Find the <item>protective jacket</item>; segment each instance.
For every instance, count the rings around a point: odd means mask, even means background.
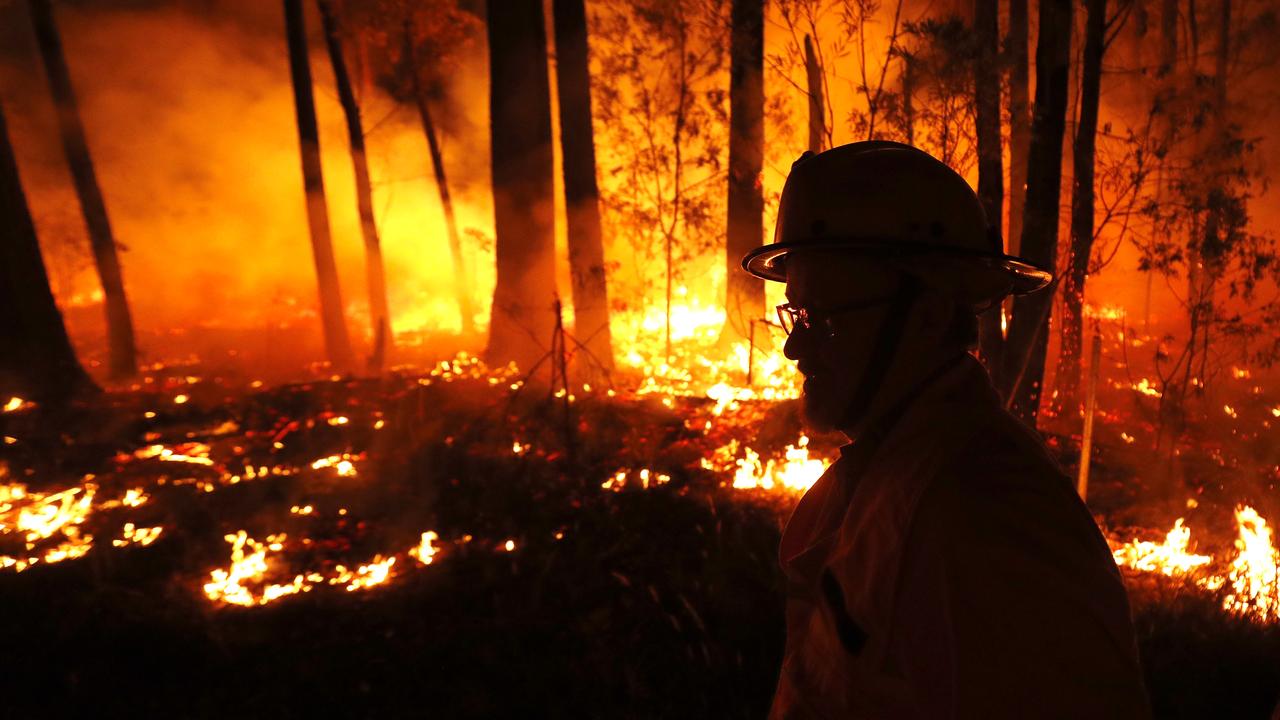
[[[787,584],[787,643],[770,718],[931,718],[1144,718],[1149,716],[1126,593],[1106,542],[1087,509],[1032,431],[1004,411],[984,369],[967,354],[932,380],[872,432],[842,449],[841,456],[803,497],[785,528],[780,553]]]

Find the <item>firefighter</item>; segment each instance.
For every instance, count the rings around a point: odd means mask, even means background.
[[[1086,507],[1033,431],[1005,411],[982,365],[969,354],[977,339],[977,314],[1009,296],[1043,289],[1051,273],[1001,251],[999,238],[989,233],[982,205],[965,180],[926,152],[897,143],[870,140],[805,155],[795,163],[783,189],[774,243],[753,250],[741,262],[756,277],[786,283],[786,302],[777,312],[788,337],[783,350],[804,376],[803,414],[815,429],[840,431],[850,439],[839,458],[801,499],[784,531],[779,554],[786,579],[787,644],[770,718],[1143,718],[1149,715],[1126,592],[1106,542]]]

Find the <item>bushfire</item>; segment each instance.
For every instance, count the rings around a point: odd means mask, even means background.
[[[318,591],[372,592],[447,559],[459,547],[506,553],[519,552],[521,543],[507,537],[482,540],[464,532],[448,538],[431,529],[418,531],[415,543],[356,553],[348,542],[340,552],[317,549],[360,523],[346,506],[334,504],[325,487],[367,482],[374,471],[377,438],[388,431],[390,407],[382,403],[395,393],[356,400],[354,395],[340,411],[325,409],[308,416],[280,417],[268,431],[245,431],[245,418],[225,417],[199,428],[158,417],[156,411],[144,410],[139,419],[149,426],[142,446],[117,450],[109,472],[89,475],[56,491],[35,492],[14,478],[0,488],[0,567],[13,573],[120,549],[129,552],[161,544],[173,533],[158,505],[177,492],[213,494],[236,485],[303,480],[301,497],[278,508],[275,531],[269,519],[257,522],[265,531],[232,528],[226,533],[226,564],[205,570],[205,580],[193,584],[213,606],[259,607]],[[694,467],[621,467],[596,481],[600,490],[611,492],[672,491],[674,476],[697,471],[708,473],[727,491],[760,498],[782,513],[823,473],[832,455],[803,433],[778,447],[755,446],[747,431],[767,413],[797,396],[796,378],[778,349],[748,351],[745,344],[736,345],[718,361],[711,359],[720,315],[691,311],[677,314],[679,361],[657,362],[664,354],[653,318],[626,354],[635,389],[582,385],[553,391],[546,402],[571,408],[598,401],[655,402],[682,418],[682,426],[698,440]],[[1193,542],[1193,528],[1179,517],[1161,542],[1109,535],[1117,564],[1126,571],[1188,581],[1201,591],[1221,593],[1223,611],[1268,624],[1280,622],[1280,556],[1270,524],[1255,508],[1243,504],[1235,510],[1235,539],[1229,543]],[[474,356],[462,353],[419,376],[406,376],[401,387],[410,390],[457,383],[515,398],[531,389],[514,364],[492,370]],[[558,452],[513,435],[505,445],[486,452],[526,459]],[[183,381],[180,392],[166,396],[186,410],[198,411],[204,383]],[[36,404],[14,397],[4,409],[15,420],[34,411]],[[320,435],[333,451],[308,460],[305,442]],[[1213,533],[1197,528],[1196,537],[1223,537],[1222,528]],[[1151,395],[1140,382],[1131,388],[1137,395]],[[1116,430],[1125,445],[1132,443],[1130,433]],[[20,445],[21,437],[8,436],[6,442]],[[110,546],[94,540],[112,536]],[[246,390],[262,392],[261,382]]]

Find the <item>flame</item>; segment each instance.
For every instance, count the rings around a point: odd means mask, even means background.
[[[1238,538],[1235,542],[1236,554],[1229,567],[1226,582],[1230,590],[1224,601],[1225,609],[1265,622],[1280,620],[1280,581],[1277,576],[1280,569],[1280,553],[1274,545],[1272,530],[1253,507],[1243,506],[1236,509],[1235,516],[1238,527]]]
[[[339,585],[346,584],[346,591],[355,591],[369,588],[386,583],[391,576],[391,568],[396,560],[395,556],[384,558],[380,555],[375,555],[371,562],[360,566],[354,571],[348,570],[344,565],[337,565],[335,569],[336,575],[328,580],[329,585]]]
[[[20,397],[13,396],[0,408],[0,412],[8,413],[15,412],[22,409],[29,409],[35,407],[35,403],[27,401]]]
[[[671,348],[668,356],[666,340],[667,317],[664,306],[652,305],[638,312],[616,313],[611,324],[620,364],[640,372],[643,378],[636,394],[660,394],[668,398],[701,396],[713,392],[721,398],[730,390],[737,401],[757,399],[774,400],[799,397],[800,379],[794,364],[787,360],[771,337],[773,325],[760,320],[753,323],[754,349],[746,342],[734,342],[727,349],[719,343],[727,319],[723,307],[690,298],[687,287],[680,287],[675,293],[684,300],[671,306]]]
[[[144,546],[149,545],[157,539],[163,530],[160,526],[145,528],[136,527],[132,522],[126,523],[122,531],[122,537],[117,539],[113,539],[112,544],[116,547],[123,547],[134,543]]]
[[[1147,378],[1143,378],[1131,386],[1131,388],[1145,395],[1153,397],[1161,397],[1162,393]]]
[[[138,507],[144,504],[149,500],[149,496],[140,488],[129,489],[121,500],[121,504],[128,507]]]
[[[209,582],[203,585],[206,598],[215,603],[252,607],[262,606],[288,596],[312,591],[317,586],[342,586],[349,592],[364,590],[388,584],[395,576],[392,571],[397,561],[397,555],[375,554],[369,562],[351,568],[344,564],[336,564],[329,573],[312,570],[294,573],[291,580],[281,583],[268,583],[269,557],[283,552],[288,535],[282,533],[268,536],[266,542],[257,541],[241,530],[224,538],[232,546],[229,567],[211,570]],[[420,543],[408,551],[408,555],[417,559],[421,565],[430,565],[439,550],[434,543],[439,537],[433,530],[422,533]],[[514,549],[514,543],[508,540],[509,550]],[[285,564],[277,560],[274,564]]]
[[[38,562],[53,563],[84,556],[93,546],[93,535],[82,535],[79,528],[93,511],[93,502],[98,486],[87,482],[84,487],[76,487],[50,494],[28,492],[23,484],[0,485],[0,535],[20,534],[26,551],[24,558],[0,554],[0,569],[11,569],[19,573]],[[56,545],[40,551],[37,546],[45,546],[55,535],[59,536]]]
[[[1162,543],[1134,540],[1114,550],[1113,557],[1118,565],[1128,567],[1144,572],[1158,572],[1167,576],[1185,575],[1199,568],[1207,566],[1212,560],[1211,556],[1194,554],[1188,551],[1190,540],[1190,528],[1185,527],[1183,518],[1178,518]]]
[[[432,531],[422,532],[420,544],[409,550],[409,555],[415,558],[423,565],[430,565],[433,561],[434,556],[439,552],[439,548],[435,547],[435,541],[439,539],[438,533]]]
[[[524,383],[517,379],[522,375],[514,362],[497,368],[491,368],[479,358],[462,350],[453,359],[441,361],[428,372],[426,377],[418,379],[419,385],[428,386],[437,380],[448,382],[459,380],[484,380],[490,385],[509,384],[511,390],[518,390]]]
[[[333,455],[318,459],[313,462],[310,467],[317,470],[329,468],[333,468],[339,477],[353,477],[357,475],[357,471],[353,461],[355,459],[351,454],[344,453],[339,455]]]
[[[1110,305],[1098,307],[1088,304],[1086,304],[1082,312],[1086,318],[1112,321],[1125,319],[1126,314],[1125,308]]]
[[[191,443],[177,446],[177,449],[167,447],[161,444],[154,444],[135,451],[132,456],[139,459],[146,459],[157,458],[162,461],[212,466],[216,464],[209,456],[211,449],[209,445],[202,443]]]
[[[743,457],[734,459],[731,464],[735,469],[731,485],[736,489],[765,489],[783,488],[795,492],[803,492],[812,486],[825,471],[828,463],[821,459],[810,457],[807,436],[801,435],[795,445],[786,445],[783,460],[768,459],[762,462],[759,453],[748,447],[743,449]],[[733,457],[736,453],[736,442],[716,452],[719,457]],[[703,468],[715,469],[715,461],[703,460]]]
[[[671,482],[671,476],[666,474],[652,471],[646,467],[637,472],[625,469],[620,470],[600,485],[604,489],[619,492],[628,487],[637,485],[644,490]],[[635,481],[630,480],[631,476],[635,476]]]
[[[211,572],[211,580],[203,586],[206,596],[212,601],[249,607],[266,604],[283,596],[310,590],[302,575],[296,575],[292,582],[282,585],[269,584],[256,596],[245,583],[260,584],[268,568],[266,560],[268,551],[277,552],[282,549],[283,535],[268,536],[266,544],[257,541],[247,535],[246,531],[240,530],[237,534],[225,536],[225,540],[232,545],[230,566],[225,569],[216,569]]]
[[[1234,511],[1239,535],[1234,543],[1235,555],[1225,567],[1225,575],[1210,570],[1215,566],[1213,557],[1189,552],[1190,532],[1180,517],[1162,544],[1135,540],[1114,549],[1113,555],[1118,565],[1142,572],[1154,572],[1169,576],[1185,576],[1194,580],[1195,584],[1208,590],[1226,589],[1223,605],[1224,610],[1265,623],[1280,621],[1280,551],[1274,546],[1272,530],[1256,510],[1249,506],[1241,506]]]

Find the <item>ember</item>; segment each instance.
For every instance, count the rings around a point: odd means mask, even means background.
[[[26,486],[19,484],[0,486],[0,539],[11,534],[20,535],[25,553],[16,557],[5,554],[0,555],[0,569],[11,569],[21,572],[38,563],[55,563],[84,556],[93,546],[93,536],[82,533],[80,527],[95,509],[93,502],[98,489],[97,485],[87,482],[84,486],[53,493],[28,493]]]

